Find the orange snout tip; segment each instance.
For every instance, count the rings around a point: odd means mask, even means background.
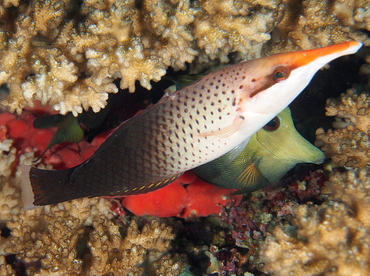
[[[341,43],[321,48],[314,49],[288,53],[286,54],[281,54],[280,58],[283,63],[290,64],[292,69],[304,66],[312,62],[321,58],[323,65],[338,57],[346,55],[354,54],[364,45],[360,42],[354,41],[349,41],[347,42]]]
[[[360,46],[361,48],[363,44],[362,42],[354,41],[349,41],[347,42],[342,43],[344,44],[348,44],[350,48],[351,47],[358,47],[359,50]]]
[[[316,49],[317,51],[320,50],[322,51],[322,55],[329,55],[334,53],[338,53],[345,52],[342,54],[351,54],[355,53],[361,48],[363,44],[361,42],[355,41],[349,41],[347,42],[336,44],[318,49]]]

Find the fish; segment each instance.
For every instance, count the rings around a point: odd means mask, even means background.
[[[204,74],[182,74],[178,75],[169,77],[164,77],[164,79],[166,79],[172,82],[174,87],[171,86],[166,89],[165,90],[165,91],[167,95],[171,94],[176,91],[181,89],[188,85],[205,76]]]
[[[198,167],[192,170],[200,178],[209,183],[222,188],[231,189],[240,189],[237,194],[252,192],[270,185],[277,181],[298,163],[306,163],[321,164],[325,159],[325,154],[319,149],[309,142],[298,133],[294,126],[290,109],[288,106],[255,134],[251,138],[242,151],[237,157],[233,152],[235,150],[239,152],[238,146],[229,152],[214,160]],[[187,75],[179,75],[169,78],[167,78],[175,84],[165,89],[165,97],[200,78],[205,75],[197,74]]]
[[[89,159],[77,166],[64,170],[46,170],[23,166],[21,184],[24,208],[35,206],[54,204],[82,197],[111,196],[120,196],[146,193],[160,188],[172,182],[184,172],[216,159],[247,140],[255,133],[291,103],[308,84],[316,72],[328,62],[341,56],[355,53],[363,45],[359,42],[352,41],[317,49],[278,54],[234,64],[208,74],[197,81],[173,93],[147,109],[119,125],[106,139]]]
[[[247,144],[239,155],[235,156],[233,150],[214,160],[198,167],[193,170],[198,177],[209,183],[223,188],[234,189],[241,189],[236,193],[246,193],[261,189],[274,183],[277,181],[298,163],[306,163],[321,164],[325,159],[325,154],[320,150],[300,135],[295,128],[293,122],[290,109],[287,107],[267,124],[252,136]]]
[[[98,113],[94,113],[91,109],[80,114],[76,117],[70,112],[65,115],[57,114],[42,116],[36,118],[33,123],[33,127],[37,129],[46,129],[54,127],[57,127],[57,130],[46,148],[43,152],[38,158],[39,159],[52,147],[57,144],[61,143],[66,142],[78,143],[85,138],[85,133],[82,125],[86,128],[92,129],[99,127],[103,123],[111,108],[112,102],[108,100],[108,105],[102,110]]]
[[[33,127],[39,129],[46,129],[52,127],[57,126],[58,128],[52,139],[46,148],[43,152],[38,158],[37,160],[41,158],[46,152],[48,150],[55,145],[65,142],[73,142],[77,143],[81,141],[84,137],[84,132],[79,122],[77,117],[73,116],[72,112],[65,115],[55,114],[36,118],[33,123]]]

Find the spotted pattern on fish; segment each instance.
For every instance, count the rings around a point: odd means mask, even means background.
[[[195,83],[172,94],[147,110],[120,125],[106,140],[90,158],[83,163],[71,169],[55,171],[33,168],[29,169],[29,178],[21,183],[30,182],[34,195],[34,204],[39,205],[51,204],[82,197],[106,195],[125,195],[143,193],[162,187],[177,178],[183,172],[213,160],[224,154],[246,140],[288,105],[309,82],[316,71],[329,61],[339,56],[356,52],[361,45],[355,41],[320,49],[277,55],[240,63],[225,68],[205,76]]]
[[[185,171],[205,163],[218,157],[220,151],[231,149],[228,133],[221,135],[223,130],[234,123],[235,118],[239,118],[240,108],[238,104],[243,101],[242,96],[240,82],[247,79],[242,65],[238,64],[232,67],[204,77],[194,84],[186,87],[162,100],[157,104],[122,124],[118,127],[86,162],[72,169],[66,171],[66,175],[57,181],[57,185],[66,186],[62,189],[58,189],[58,194],[54,193],[55,186],[43,191],[37,189],[37,184],[34,188],[35,196],[35,204],[42,203],[47,199],[48,203],[58,202],[59,198],[70,199],[84,196],[137,194],[157,189],[173,181]],[[31,168],[31,178],[40,178],[40,169]],[[43,171],[46,177],[50,177],[50,171]],[[50,196],[56,194],[54,199]]]

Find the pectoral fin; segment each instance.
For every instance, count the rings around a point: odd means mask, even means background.
[[[260,175],[260,174],[257,169],[256,164],[255,162],[245,168],[237,178],[236,181],[244,187],[254,185],[259,181]]]

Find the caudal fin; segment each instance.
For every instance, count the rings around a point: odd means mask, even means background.
[[[29,177],[29,173],[32,166],[28,165],[22,165],[21,168],[21,194],[23,205],[23,209],[26,210],[36,208],[38,207],[33,204],[34,200],[34,195],[32,189],[31,183]]]
[[[64,170],[45,170],[25,165],[23,165],[21,169],[22,176],[21,177],[22,181],[21,186],[24,209],[31,209],[39,205],[48,205],[70,200],[76,198],[66,188],[66,183],[68,183],[71,175],[75,168]]]

